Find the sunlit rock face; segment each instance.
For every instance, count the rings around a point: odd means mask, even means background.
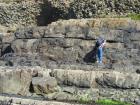
[[[106,45],[104,49],[104,56],[103,61],[105,68],[109,68],[113,70],[125,71],[129,71],[133,72],[138,71],[139,67],[140,53],[140,46],[139,42],[140,30],[139,21],[134,21],[130,19],[124,18],[102,18],[100,19],[85,19],[73,20],[75,19],[67,20],[61,20],[53,23],[45,27],[34,27],[20,28],[13,34],[8,35],[4,34],[1,35],[1,43],[5,43],[1,47],[2,56],[1,65],[5,65],[18,66],[16,65],[25,66],[41,66],[49,68],[60,68],[87,69],[89,70],[95,67],[96,63],[96,53],[95,45],[96,39],[100,36],[107,40]]]

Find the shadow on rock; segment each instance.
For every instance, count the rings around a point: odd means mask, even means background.
[[[96,56],[97,52],[97,47],[95,45],[92,50],[86,54],[84,58],[83,57],[84,62],[89,63],[95,63],[97,60]]]
[[[52,5],[50,1],[43,0],[43,4],[40,5],[41,9],[41,13],[40,14],[37,18],[37,25],[40,26],[45,26],[51,23],[52,22],[57,21],[59,19],[67,19],[67,13],[66,15],[63,9],[61,9],[57,8]]]
[[[3,56],[8,53],[14,53],[14,51],[11,46],[7,46],[1,53],[1,56]]]

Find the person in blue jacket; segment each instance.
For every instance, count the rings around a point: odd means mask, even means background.
[[[97,60],[98,63],[100,64],[104,63],[102,62],[103,60],[103,47],[105,46],[106,40],[101,37],[99,37],[96,42],[97,54],[98,59]]]

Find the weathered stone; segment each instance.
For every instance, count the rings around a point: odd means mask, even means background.
[[[50,68],[58,68],[58,65],[62,65],[66,64],[65,66],[70,69],[70,64],[76,66],[73,68],[82,69],[80,68],[88,69],[93,68],[93,65],[88,65],[91,67],[87,67],[87,65],[87,64],[92,63],[91,64],[96,62],[96,49],[94,49],[95,43],[96,43],[96,39],[100,36],[104,37],[107,41],[106,48],[105,46],[104,52],[104,56],[103,61],[105,65],[105,67],[112,68],[119,71],[134,71],[137,69],[134,67],[139,65],[139,52],[140,44],[138,40],[137,41],[131,40],[133,36],[137,38],[139,36],[134,34],[139,32],[135,29],[135,21],[131,21],[130,19],[120,19],[116,18],[116,19],[111,18],[105,19],[107,18],[101,19],[103,18],[99,19],[81,19],[73,20],[75,19],[67,20],[61,20],[48,25],[47,27],[33,27],[19,28],[15,33],[15,40],[11,42],[11,47],[13,50],[15,54],[14,55],[16,56],[12,62],[13,62],[13,65],[17,60],[18,61],[17,65],[22,65],[29,66],[36,65],[36,66],[40,65],[44,65]],[[131,28],[133,29],[132,33],[127,30]],[[5,45],[2,45],[2,53],[4,48],[3,46]],[[131,66],[131,70],[127,70],[130,68]],[[42,63],[38,63],[41,62],[42,60]],[[129,25],[132,24],[132,26]],[[80,66],[77,65],[82,65]]]
[[[65,35],[61,34],[46,34],[45,33],[44,38],[64,38]]]
[[[46,27],[36,27],[38,28],[34,27],[33,30],[33,38],[40,38],[44,36],[45,34]]]
[[[96,78],[98,84],[104,87],[118,88],[127,89],[139,89],[138,85],[139,83],[139,75],[136,76],[136,74],[130,75],[132,74],[127,75],[129,74],[115,73],[106,73],[108,74],[104,74],[102,77]]]
[[[11,47],[12,45],[12,47],[14,50],[16,54],[21,55],[25,53],[32,54],[30,53],[35,53],[36,47],[36,45],[33,45],[36,43],[37,39],[29,39],[31,40],[23,39],[18,39],[14,41],[13,40]]]
[[[131,36],[130,40],[135,41],[139,41],[140,37],[140,32],[136,32],[138,33],[132,33]]]
[[[33,36],[33,33],[32,28],[26,28],[24,29],[18,29],[15,33],[15,37],[18,39],[31,38],[33,38],[32,34]]]
[[[51,96],[49,96],[50,99],[60,101],[75,101],[76,99],[76,97],[74,95],[63,92],[59,92],[57,93],[56,93]]]
[[[19,94],[25,96],[28,94],[31,81],[31,73],[27,71],[21,70],[7,70],[4,72],[5,71],[1,71],[0,76],[0,85],[1,83],[0,88],[0,92],[2,93],[15,94]]]
[[[3,35],[2,42],[5,43],[11,43],[15,38],[13,34],[11,33],[4,33]]]
[[[35,77],[33,78],[32,79],[32,83],[34,92],[37,94],[43,94],[41,95],[51,93],[58,91],[57,88],[57,80],[56,82],[55,78],[51,77]]]
[[[132,73],[134,74],[129,74],[128,72],[128,74],[117,72],[105,72],[107,73],[96,71],[91,71],[71,70],[72,71],[68,70],[64,71],[65,70],[58,70],[56,69],[51,72],[51,74],[54,78],[55,77],[59,84],[62,84],[70,86],[87,87],[87,88],[91,87],[94,88],[101,87],[112,88],[129,89],[139,89],[139,79],[140,79],[138,74]]]
[[[100,83],[98,84],[102,86],[103,87],[107,87],[105,86],[110,87],[117,88],[115,82],[116,84],[116,75],[114,73],[114,75],[111,73],[105,73],[104,75],[103,73],[103,78],[96,78],[97,83]],[[100,82],[103,81],[104,81],[104,83]]]
[[[74,94],[76,93],[76,88],[74,87],[64,87],[63,86],[62,91],[67,93]]]
[[[72,85],[80,87],[85,87],[89,88],[90,86],[90,76],[89,72],[83,71],[75,71],[73,70],[72,72],[68,71],[62,71],[64,70],[57,71],[59,70],[54,70],[54,72],[52,72],[52,76],[53,74],[54,76],[57,80],[59,84],[65,84],[63,85],[74,86]]]
[[[73,103],[74,104],[70,103],[62,102],[50,101],[46,101],[41,99],[41,100],[32,99],[22,98],[13,97],[5,96],[0,96],[0,102],[3,103],[5,103],[3,104],[1,105],[5,105],[5,104],[8,105],[6,104],[6,103],[14,105],[26,105],[24,104],[29,105],[33,104],[38,105],[47,105],[45,104],[50,105],[81,105],[83,104]]]

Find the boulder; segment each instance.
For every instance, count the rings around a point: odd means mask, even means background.
[[[33,89],[36,94],[42,94],[42,95],[55,92],[58,91],[57,84],[57,82],[55,78],[53,77],[33,77],[32,80]]]
[[[0,74],[0,85],[1,83],[0,88],[0,93],[15,94],[23,95],[24,96],[28,95],[29,91],[29,89],[31,81],[32,76],[30,72],[23,70],[7,70],[5,71],[1,71]]]

